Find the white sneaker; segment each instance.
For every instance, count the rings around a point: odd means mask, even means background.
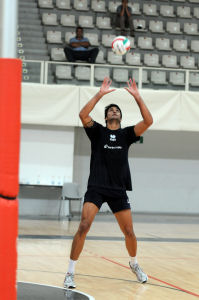
[[[64,288],[76,288],[76,286],[74,280],[74,274],[72,273],[66,273],[66,275],[64,281]]]
[[[148,281],[148,277],[147,274],[145,274],[138,264],[132,265],[130,261],[129,264],[129,265],[133,273],[136,274],[137,280],[142,283],[146,283]]]

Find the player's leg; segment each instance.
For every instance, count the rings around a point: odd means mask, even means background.
[[[74,237],[71,250],[70,258],[73,260],[77,260],[83,248],[86,236],[95,217],[99,209],[96,205],[90,202],[86,202],[83,207],[81,219],[78,230],[77,231]]]
[[[143,271],[140,267],[137,261],[136,255],[137,251],[137,242],[135,234],[134,234],[132,217],[130,209],[125,209],[115,213],[115,216],[121,229],[124,234],[125,237],[126,247],[130,257],[130,261],[129,264],[131,269],[133,273],[135,273],[137,278],[139,282],[143,283],[147,282],[148,278],[148,277]]]
[[[84,244],[86,236],[95,217],[95,216],[99,210],[99,208],[93,203],[89,202],[85,202],[83,207],[80,224],[78,229],[74,237],[72,244],[69,263],[67,272],[64,281],[64,287],[67,288],[75,288],[76,286],[74,281],[75,265],[82,251]]]
[[[124,233],[126,246],[128,252],[131,257],[135,257],[137,252],[137,242],[135,234],[134,234],[132,217],[130,209],[126,209],[115,213],[115,216],[122,232]]]

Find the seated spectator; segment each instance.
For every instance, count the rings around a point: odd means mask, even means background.
[[[121,28],[121,35],[124,35],[125,37],[126,33],[125,28],[130,28],[130,35],[133,36],[134,36],[134,30],[132,16],[132,11],[130,7],[128,5],[128,0],[122,0],[122,4],[117,7],[117,11],[116,26]]]
[[[70,62],[74,62],[77,60],[81,60],[86,61],[90,63],[95,63],[96,58],[98,54],[99,50],[97,47],[93,48],[90,48],[91,45],[90,44],[89,40],[85,37],[83,37],[83,28],[79,26],[76,29],[76,37],[70,39],[69,46],[66,46],[64,49],[65,54],[68,61]]]

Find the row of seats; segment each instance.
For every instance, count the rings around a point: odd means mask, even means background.
[[[94,16],[86,15],[80,15],[76,21],[76,15],[68,14],[62,14],[58,22],[58,17],[56,13],[42,13],[42,21],[43,25],[54,26],[60,25],[70,27],[75,27],[79,25],[85,28],[94,28],[95,26],[101,29],[112,29],[111,22],[111,17],[103,17],[97,16],[94,24]],[[181,23],[176,21],[174,22],[169,21],[165,22],[165,26],[163,21],[153,20],[149,21],[148,29],[146,25],[146,20],[140,19],[134,19],[133,22],[135,30],[140,31],[146,31],[147,29],[154,33],[163,33],[167,32],[170,34],[182,34],[184,33],[190,35],[199,35],[198,28],[198,23],[186,22],[182,25]]]
[[[185,72],[168,71],[170,72],[155,70],[142,70],[142,83],[149,83],[149,79],[153,84],[162,85],[166,85],[170,83],[174,85],[185,85]],[[135,81],[138,82],[139,73],[139,69],[130,70],[132,69],[122,69],[114,68],[111,76],[111,69],[103,67],[96,67],[94,73],[94,79],[97,81],[103,81],[104,77],[108,76],[109,77],[113,78],[113,80],[119,83],[126,83],[130,77],[135,78]],[[73,76],[72,66],[57,65],[55,71],[55,75],[57,79],[67,79],[67,80],[75,78],[79,80],[90,80],[91,72],[90,68],[85,66],[79,66],[75,67]],[[190,72],[189,83],[193,86],[199,86],[199,73]]]
[[[178,6],[175,13],[174,6],[170,5],[166,5],[162,4],[158,9],[158,5],[153,3],[143,3],[143,8],[139,2],[129,3],[127,4],[131,7],[133,15],[139,15],[144,14],[147,16],[157,16],[159,15],[171,17],[190,18],[195,15],[195,11],[192,12],[190,6]],[[90,9],[96,12],[107,12],[107,10],[112,13],[116,12],[117,8],[121,3],[121,1],[108,1],[108,5],[106,8],[106,1],[100,0],[92,0],[90,8],[87,0],[73,0],[73,8],[70,0],[56,0],[55,8],[67,10],[74,9],[80,11],[89,11]],[[39,0],[37,5],[41,8],[54,8],[53,0]],[[199,2],[193,0],[188,2],[197,3]],[[185,2],[184,0],[179,2]]]
[[[128,37],[131,43],[131,49],[138,48],[146,50],[151,50],[156,48],[156,49],[164,51],[171,51],[173,50],[179,52],[188,52],[190,51],[195,53],[199,53],[199,40],[191,40],[189,44],[187,39],[178,39],[174,38],[172,41],[168,38],[156,38],[139,36],[137,40],[137,46],[135,43],[135,37]],[[50,44],[63,44],[62,37],[62,31],[47,31],[46,36],[47,42]],[[101,43],[104,47],[111,47],[113,39],[117,36],[116,35],[108,34],[102,34]],[[96,33],[85,33],[84,36],[88,38],[92,46],[99,46],[99,35]],[[65,38],[64,42],[69,43],[70,39],[75,36],[75,32],[65,32]]]
[[[127,53],[124,57],[115,55],[111,50],[107,52],[107,57],[106,61],[104,51],[100,50],[95,63],[109,63],[115,65],[125,64],[135,66],[140,66],[144,64],[145,66],[154,67],[176,68],[195,69],[199,66],[199,63],[194,56],[182,55],[179,58],[179,64],[178,61],[178,56],[174,55],[164,55],[160,56],[155,53],[146,53],[144,54],[132,52]],[[51,48],[51,59],[54,61],[66,61],[65,55],[63,49],[64,48]],[[161,57],[161,63],[159,62]]]

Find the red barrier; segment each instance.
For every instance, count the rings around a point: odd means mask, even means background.
[[[19,186],[18,178],[19,164],[20,123],[21,83],[21,61],[18,59],[4,59],[0,58],[0,299],[5,300],[16,300],[17,296],[16,289],[17,248],[18,218],[18,200],[15,199],[17,197]],[[15,198],[12,200],[7,200],[10,198]]]
[[[16,299],[16,279],[17,257],[17,245],[18,225],[17,227],[18,221],[18,200],[8,200],[0,198],[0,299],[5,300],[12,300]]]
[[[21,60],[17,59],[6,59],[0,58],[0,195],[10,197],[16,197],[18,193],[18,182],[19,160],[19,153],[20,131],[20,120],[21,86]]]

